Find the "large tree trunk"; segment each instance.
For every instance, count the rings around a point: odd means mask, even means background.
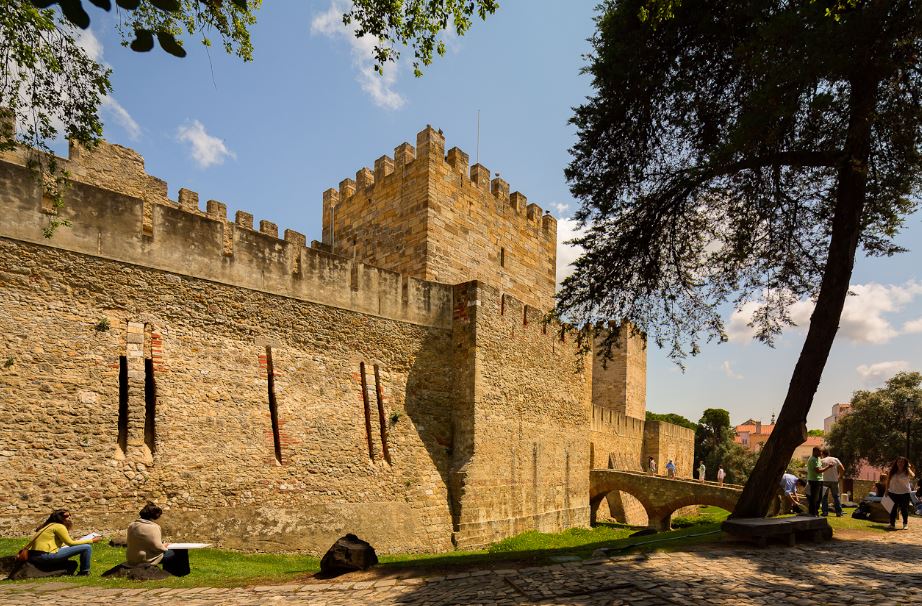
[[[871,124],[877,97],[877,80],[870,69],[863,69],[851,80],[850,103],[850,118],[845,148],[845,159],[838,171],[836,198],[828,256],[819,293],[806,338],[792,376],[786,396],[775,427],[764,446],[731,517],[765,517],[779,488],[780,479],[796,448],[805,441],[807,436],[806,419],[837,331],[841,314],[848,292],[860,231],[866,191],[868,161],[870,149]]]

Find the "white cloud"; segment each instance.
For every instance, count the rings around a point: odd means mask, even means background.
[[[744,378],[743,375],[738,373],[733,370],[731,362],[728,359],[722,362],[721,368],[725,375],[730,378],[739,380]]]
[[[913,320],[905,322],[902,329],[904,333],[910,334],[922,332],[922,317]]]
[[[855,343],[880,344],[886,343],[902,333],[885,315],[900,311],[922,293],[922,284],[911,280],[901,285],[885,285],[874,283],[850,285],[850,294],[846,300],[840,320],[838,335]],[[728,339],[737,342],[749,341],[756,331],[750,325],[754,312],[761,306],[760,302],[748,302],[732,314],[727,324]],[[804,329],[808,327],[814,304],[811,300],[799,300],[789,308],[791,318],[799,328]],[[903,325],[902,332],[922,332],[922,318]]]
[[[107,116],[122,128],[130,139],[134,141],[140,138],[141,132],[141,127],[124,107],[111,95],[106,95],[102,99],[100,108],[102,113]],[[102,44],[90,28],[77,31],[75,39],[77,46],[84,50],[89,58],[105,67],[109,67],[103,57],[104,48]]]
[[[140,126],[120,103],[112,97],[108,95],[102,99],[101,107],[103,112],[109,115],[126,133],[131,140],[135,141],[140,138],[141,130]]]
[[[567,212],[570,208],[570,204],[562,203],[554,203],[550,206],[556,210],[558,217],[564,217],[569,216]]]
[[[880,362],[868,365],[862,364],[855,368],[857,372],[868,385],[880,384],[887,380],[900,371],[907,370],[909,366],[908,362],[903,360]]]
[[[557,283],[558,289],[561,282],[572,273],[574,269],[571,264],[579,257],[582,252],[581,247],[566,242],[582,234],[581,233],[575,220],[560,218],[557,223],[557,266],[556,271]]]
[[[95,62],[100,63],[103,61],[103,48],[102,44],[90,28],[83,30],[78,30],[75,39],[76,44],[79,48],[83,49],[89,58]]]
[[[214,165],[220,165],[228,158],[236,158],[235,153],[228,149],[223,140],[208,134],[203,124],[199,120],[194,120],[190,123],[179,127],[177,131],[177,140],[190,144],[190,155],[200,168],[207,168]]]
[[[311,34],[320,34],[333,39],[342,38],[349,44],[353,66],[357,71],[357,80],[364,91],[370,95],[374,103],[380,107],[393,110],[401,108],[405,103],[405,99],[394,89],[397,79],[397,65],[387,65],[382,75],[374,71],[373,50],[379,40],[374,36],[366,35],[359,38],[355,37],[356,27],[355,23],[345,26],[342,21],[343,14],[349,10],[349,4],[341,0],[332,0],[328,9],[314,17],[311,23]]]

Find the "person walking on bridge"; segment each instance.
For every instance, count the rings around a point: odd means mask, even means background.
[[[726,473],[721,464],[719,467],[717,473],[717,480],[720,486],[723,486],[726,477]]]
[[[649,456],[648,459],[648,469],[649,473],[656,475],[657,471],[657,466],[656,461],[653,456]]]
[[[667,477],[673,479],[676,477],[676,467],[672,459],[669,459],[665,467],[667,473]]]
[[[700,459],[698,470],[698,476],[699,482],[705,482],[706,467],[704,461]]]

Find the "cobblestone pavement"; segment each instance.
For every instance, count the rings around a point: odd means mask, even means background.
[[[910,530],[877,535],[853,535],[852,539],[785,547],[773,545],[763,549],[739,543],[703,546],[692,551],[643,553],[514,570],[476,570],[441,576],[411,578],[385,577],[364,581],[348,581],[348,576],[327,582],[239,588],[141,589],[77,587],[66,583],[0,583],[0,603],[9,606],[68,606],[78,604],[168,604],[237,606],[255,604],[332,606],[362,604],[425,605],[607,605],[687,605],[793,604],[797,605],[870,604],[881,606],[922,603],[922,523],[916,518]]]

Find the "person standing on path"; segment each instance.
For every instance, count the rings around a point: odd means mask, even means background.
[[[698,471],[699,479],[700,483],[705,481],[705,475],[706,469],[705,464],[703,460],[700,460],[699,463]]]
[[[648,471],[652,474],[656,475],[657,471],[657,467],[655,459],[651,456],[649,457],[648,458]]]
[[[886,490],[894,504],[890,512],[890,520],[889,529],[894,531],[898,510],[902,515],[903,522],[902,529],[906,529],[908,525],[908,513],[912,480],[915,476],[914,470],[905,457],[901,456],[895,460],[890,469],[888,477]]]
[[[667,477],[674,479],[676,476],[676,467],[672,459],[669,459],[665,467],[667,473]]]
[[[840,491],[839,484],[841,475],[844,471],[844,467],[839,459],[830,455],[829,450],[823,449],[820,470],[823,475],[823,485],[832,494],[834,510],[837,517],[843,517],[842,508],[840,498]],[[824,493],[822,499],[822,516],[828,516],[829,510],[828,499]]]
[[[723,486],[726,475],[726,473],[721,464],[719,467],[717,473],[717,480],[720,486]]]
[[[811,456],[807,461],[807,482],[809,487],[808,506],[809,515],[814,516],[818,516],[819,510],[819,503],[823,493],[823,477],[820,471],[820,456],[821,452],[819,447],[813,447]]]

